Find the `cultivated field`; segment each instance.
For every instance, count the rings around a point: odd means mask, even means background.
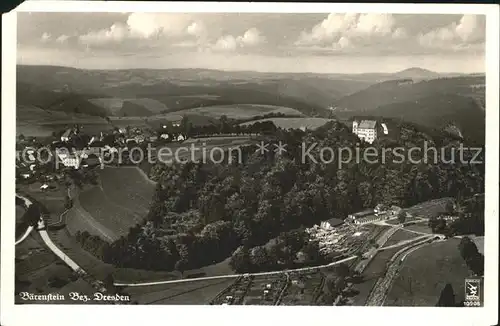
[[[290,276],[290,283],[285,291],[281,300],[280,305],[300,305],[304,306],[309,305],[314,305],[317,300],[325,279],[323,273],[317,273],[299,274],[298,273]]]
[[[261,115],[272,113],[280,113],[288,115],[303,116],[301,112],[291,108],[271,105],[245,104],[238,104],[234,105],[217,105],[200,107],[181,111],[182,114],[199,114],[218,118],[224,115],[231,119],[237,119],[250,118]]]
[[[405,209],[405,211],[415,217],[428,218],[438,215],[447,211],[447,206],[453,202],[453,198],[441,198],[420,203],[409,208]]]
[[[458,248],[460,240],[452,238],[446,241],[433,243],[415,251],[408,256],[404,262],[402,267],[392,286],[384,305],[391,306],[434,306],[437,302],[441,292],[448,282],[452,285],[455,295],[455,299],[458,303],[464,299],[464,281],[470,274],[465,262],[460,255]]]
[[[154,185],[148,178],[135,167],[123,167],[117,168],[109,167],[99,171],[99,174],[102,187],[108,198],[126,208],[137,213],[146,214],[149,212],[150,204],[151,199],[154,193]]]
[[[119,236],[127,234],[129,229],[142,221],[146,216],[149,210],[149,206],[154,190],[154,186],[136,167],[129,167],[111,168],[112,167],[99,170],[101,185],[91,187],[82,191],[79,196],[74,208],[68,213],[69,229],[73,233],[79,230],[86,230],[94,234],[101,236],[107,240],[116,240]]]
[[[156,100],[149,98],[123,98],[114,97],[110,98],[99,98],[89,99],[89,101],[96,105],[100,106],[108,110],[112,114],[117,114],[121,109],[124,102],[131,102],[135,104],[140,105],[152,112],[157,113],[168,110],[168,107],[164,104]]]
[[[242,125],[249,125],[253,124],[257,122],[272,121],[277,127],[285,129],[299,129],[303,127],[310,129],[314,129],[318,128],[322,126],[332,120],[323,118],[315,118],[305,117],[303,118],[272,118],[264,119],[248,122],[241,124]]]

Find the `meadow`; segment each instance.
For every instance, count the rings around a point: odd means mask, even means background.
[[[92,234],[99,235],[108,241],[115,240],[121,236],[127,234],[130,228],[143,221],[149,210],[149,206],[154,190],[154,184],[144,176],[142,172],[135,167],[123,167],[117,168],[109,167],[99,171],[100,185],[87,188],[80,192],[78,199],[75,203],[75,207],[68,212],[68,228],[73,235],[78,230],[82,231],[86,230]]]
[[[404,230],[405,229],[401,229],[397,231],[388,239],[389,240],[385,243],[384,247],[396,244],[399,242],[412,239],[420,235],[418,235],[418,234]]]
[[[233,278],[228,278],[226,279],[222,279],[204,280],[182,283],[159,285],[136,287],[124,287],[124,292],[130,295],[132,300],[140,304],[176,304],[180,305],[193,304],[207,304],[221,291],[232,284],[235,279]]]
[[[302,118],[270,118],[264,119],[248,122],[243,123],[240,125],[250,125],[259,122],[270,121],[274,123],[278,128],[289,129],[301,129],[299,128],[314,129],[319,128],[331,120],[332,119],[321,118],[317,118],[306,117]]]
[[[442,242],[436,242],[429,245],[425,246],[409,255],[404,262],[399,274],[394,281],[384,305],[389,306],[435,306],[444,287],[448,282],[452,285],[455,295],[455,300],[458,302],[464,300],[464,280],[471,275],[458,249],[459,239],[452,238]]]

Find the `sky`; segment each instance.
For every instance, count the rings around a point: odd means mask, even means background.
[[[17,64],[54,65],[90,69],[153,68],[159,69],[182,68],[201,68],[225,70],[247,70],[267,72],[360,73],[371,72],[394,72],[413,67],[418,67],[440,72],[461,72],[468,73],[485,71],[485,17],[480,15],[345,13],[298,14],[227,13],[97,13],[24,12],[18,14],[17,41]]]

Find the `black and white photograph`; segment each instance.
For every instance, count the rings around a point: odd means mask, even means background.
[[[488,69],[488,26],[493,19],[498,43],[498,14],[488,15],[494,7],[471,6],[474,10],[430,12],[392,11],[347,10],[266,12],[262,3],[254,13],[248,3],[247,10],[143,11],[138,10],[108,11],[21,10],[15,14],[15,46],[8,84],[15,107],[2,103],[2,116],[13,115],[9,141],[10,170],[5,170],[2,151],[2,189],[7,178],[13,193],[2,192],[2,286],[9,277],[9,299],[17,310],[32,305],[246,306],[248,314],[259,306],[330,306],[321,312],[334,317],[337,307],[451,307],[476,313],[486,305],[486,290],[497,297],[497,270],[485,271],[497,262],[498,226],[498,61]],[[2,147],[7,143],[6,132],[2,131]]]

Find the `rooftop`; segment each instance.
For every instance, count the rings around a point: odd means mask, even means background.
[[[324,222],[328,222],[331,226],[337,226],[344,223],[345,222],[341,219],[336,218],[332,218],[327,220]]]
[[[373,120],[362,120],[359,125],[358,128],[359,129],[374,129],[376,125],[377,122]]]
[[[372,209],[368,209],[363,211],[350,214],[351,215],[355,217],[361,217],[369,215],[374,214],[374,210]]]
[[[72,132],[72,131],[71,129],[67,129],[61,136],[62,137],[69,137]]]

